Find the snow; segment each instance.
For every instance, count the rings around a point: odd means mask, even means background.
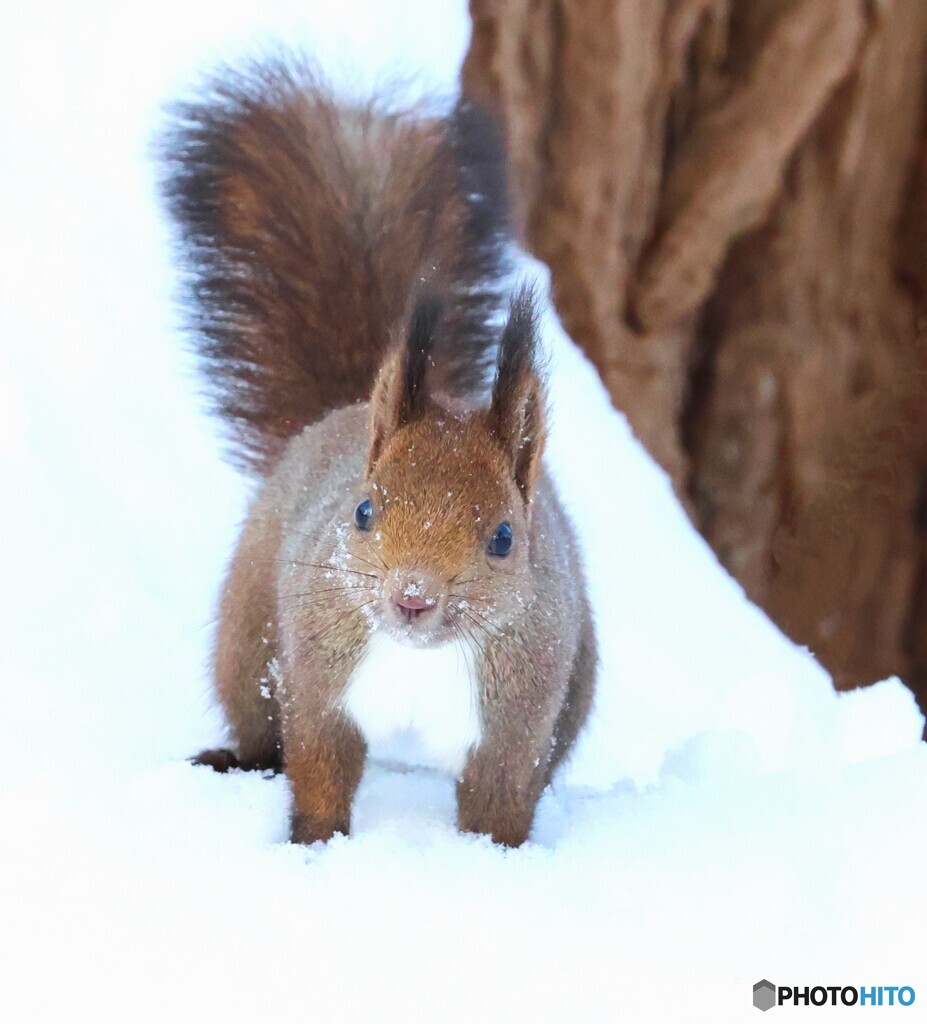
[[[183,759],[224,736],[205,670],[216,590],[248,497],[246,487],[219,459],[218,431],[202,414],[170,301],[174,277],[146,154],[158,106],[215,56],[250,51],[255,39],[311,40],[326,65],[361,88],[396,61],[449,91],[466,42],[466,8],[425,3],[332,5],[188,0],[149,7],[94,0],[84,5],[22,5],[4,10],[0,64],[4,245],[0,259],[0,455],[7,483],[0,511],[1,820],[2,1020],[32,1022],[79,1014],[103,1021],[292,1015],[328,1020],[736,1020],[751,1019],[751,985],[764,976],[779,984],[911,984],[925,1001],[923,868],[927,820],[927,756],[912,695],[896,680],[838,698],[814,658],[790,644],[743,596],[688,525],[665,480],[609,406],[594,373],[548,317],[555,395],[549,457],[581,532],[599,629],[603,668],[594,720],[574,760],[542,803],[531,844],[512,852],[454,830],[453,783],[438,774],[372,765],[361,786],[351,836],[311,850],[288,845],[286,780],[194,769]]]

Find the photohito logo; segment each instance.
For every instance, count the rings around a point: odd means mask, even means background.
[[[753,986],[753,1002],[755,1007],[763,1011],[766,1011],[775,1005],[776,995],[775,986],[766,979],[760,981]]]
[[[777,1005],[812,1006],[896,1006],[909,1007],[915,1003],[915,992],[912,986],[793,986],[776,986],[766,978],[753,985],[753,1005],[764,1012]]]

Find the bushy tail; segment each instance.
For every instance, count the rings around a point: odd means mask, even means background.
[[[506,204],[502,156],[494,128],[480,111],[463,103],[444,119],[413,110],[397,112],[375,102],[361,107],[338,104],[311,66],[299,60],[279,58],[239,70],[223,69],[191,100],[173,106],[160,148],[168,208],[179,226],[181,259],[188,286],[188,314],[215,406],[230,428],[236,460],[259,473],[267,472],[287,439],[331,409],[368,397],[394,325],[402,318],[420,281],[446,293],[441,349],[446,365],[443,376],[462,389],[474,384],[492,358],[495,334],[486,323],[497,309],[505,275]]]

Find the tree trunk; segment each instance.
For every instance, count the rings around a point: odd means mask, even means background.
[[[471,0],[473,35],[463,74],[465,92],[498,112],[507,130],[518,222],[528,247],[552,268],[555,300],[568,331],[596,365],[615,403],[672,478],[694,521],[747,592],[796,640],[814,651],[844,689],[898,673],[927,701],[927,77],[927,0]]]

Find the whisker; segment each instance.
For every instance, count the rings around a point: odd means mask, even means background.
[[[473,625],[481,630],[488,637],[495,642],[505,638],[506,634],[497,627],[471,608],[466,609],[462,609],[462,613]],[[476,614],[476,618],[472,617]]]
[[[486,653],[484,644],[476,637],[472,630],[461,624],[460,628],[467,644],[473,653],[474,661],[478,663],[486,659]],[[482,685],[480,688],[482,694]]]
[[[372,541],[369,535],[366,537],[367,549],[368,553],[374,556],[379,563],[379,567],[385,572],[389,572],[389,568],[380,554],[376,550],[372,548]]]
[[[336,617],[334,621],[320,631],[307,636],[294,650],[293,655],[297,656],[303,653],[310,644],[323,641],[366,607],[374,603],[372,599],[360,603],[352,608],[345,614]]]
[[[375,574],[365,574],[368,575],[375,575],[375,578],[380,578],[378,571],[378,566],[359,555],[353,552],[350,552],[350,557],[357,559],[357,560],[375,570]],[[382,567],[386,570],[385,562]]]
[[[292,617],[311,610],[323,605],[331,607],[331,597],[321,597],[310,600],[303,601],[287,608],[280,608],[281,615]],[[342,607],[338,610],[343,613],[349,612],[353,609],[346,609]],[[372,599],[364,603],[374,603]]]
[[[507,635],[494,622],[475,608],[470,604],[468,604],[464,610],[476,616],[490,627],[496,630],[500,636]]]
[[[462,603],[451,598],[449,602],[449,608],[456,612],[457,619],[456,620],[458,626],[463,630],[462,620],[464,620],[470,608]],[[470,630],[466,630],[467,635],[471,636],[475,642],[476,638]],[[483,653],[482,645],[480,645],[480,652]]]
[[[277,601],[288,600],[293,598],[317,596],[324,594],[365,591],[373,591],[379,588],[375,586],[366,584],[353,584],[344,586],[319,589],[313,589],[303,592],[277,596]]]
[[[319,601],[311,602],[294,606],[288,609],[280,609],[280,615],[285,626],[301,618],[305,618],[313,614],[324,610],[325,601],[320,599]],[[342,618],[346,617],[353,609],[342,608],[338,611]]]
[[[467,644],[474,656],[485,655],[485,651],[483,647],[475,637],[459,623],[454,623],[453,625],[461,639]]]
[[[347,573],[379,579],[379,576],[374,574],[326,563],[319,563],[294,559],[250,559],[251,562],[265,563],[287,565],[294,565],[317,568],[335,572]]]
[[[477,661],[477,655],[458,624],[450,620],[451,628],[460,639],[460,654],[465,664],[471,691],[475,696],[478,705],[481,700],[482,693],[479,679],[474,679],[475,662]],[[479,708],[474,708],[472,699],[468,714],[468,724],[474,713],[479,714]],[[467,658],[464,648],[465,643],[473,654],[473,660]]]
[[[314,565],[319,568],[328,569],[336,569],[341,572],[356,572],[358,569],[350,569],[346,568],[342,565],[333,565],[330,563],[324,565],[318,562],[306,562],[305,565]],[[291,529],[290,532],[298,537],[303,537],[312,542],[318,543],[319,538],[311,535],[300,529]],[[363,562],[374,569],[379,568],[372,562],[368,562],[367,559],[353,553],[349,552],[351,557]],[[365,536],[365,540],[370,545],[370,538]],[[382,567],[386,570],[386,564]]]
[[[531,573],[518,571],[509,574],[503,577],[487,573],[478,573],[467,578],[452,577],[449,581],[449,585],[459,587],[474,584],[487,583],[494,587],[502,581],[504,585],[521,581],[529,581],[533,578]]]
[[[463,572],[462,571],[448,581],[450,586],[457,585],[462,586],[489,578],[484,575],[477,575],[464,580],[459,579]]]

